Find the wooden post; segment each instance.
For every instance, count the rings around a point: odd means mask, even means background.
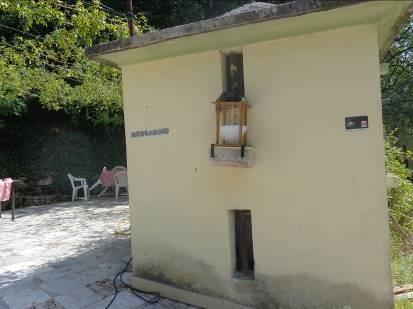
[[[129,33],[131,37],[135,35],[133,19],[133,7],[132,0],[127,0],[127,4],[128,18],[128,23]]]
[[[245,136],[242,131],[243,131],[243,127],[245,126],[245,122],[244,121],[246,112],[245,108],[246,106],[245,102],[242,102],[240,108],[240,116],[239,118],[241,130],[240,143],[242,146],[245,145]]]
[[[243,123],[242,118],[243,120],[243,103],[240,103],[239,106],[239,115],[238,119],[239,125],[239,144],[242,145],[242,137]]]
[[[220,139],[219,133],[220,127],[220,112],[221,108],[220,107],[220,103],[218,102],[216,102],[216,143],[218,146]]]
[[[16,220],[15,219],[15,183],[14,180],[11,186],[11,205],[12,217],[12,221]]]
[[[227,116],[228,108],[223,108],[222,110],[223,120],[222,125],[226,125],[228,124],[227,121]]]
[[[244,125],[247,126],[248,126],[247,121],[248,105],[245,101],[244,106]],[[248,144],[247,143],[247,137],[248,127],[247,130],[244,135],[244,145]]]

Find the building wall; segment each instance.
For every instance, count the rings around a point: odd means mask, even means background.
[[[389,238],[388,234],[377,36],[374,24],[250,45],[243,47],[246,96],[250,103],[248,137],[250,145],[256,148],[256,166],[248,169],[215,166],[209,162],[209,146],[215,139],[215,112],[212,103],[222,92],[220,51],[214,51],[177,58],[123,67],[125,109],[132,231],[133,266],[135,275],[214,297],[262,308],[299,308],[310,306],[329,308],[348,305],[354,308],[390,308],[392,303]],[[233,231],[230,209],[251,209],[252,217],[256,280],[251,281],[232,279],[234,267]],[[369,128],[361,131],[345,131],[344,117],[369,115]],[[166,135],[131,138],[131,130],[167,128],[171,131]]]

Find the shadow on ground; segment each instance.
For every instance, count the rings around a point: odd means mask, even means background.
[[[0,263],[0,309],[45,308],[65,309],[78,308],[105,308],[115,291],[112,284],[113,277],[124,268],[131,255],[130,241],[129,237],[116,234],[115,231],[118,226],[128,223],[128,214],[129,208],[127,200],[115,201],[112,197],[87,201],[69,202],[18,209],[15,222],[10,220],[10,212],[5,212],[0,221],[0,246],[1,250]],[[188,306],[163,299],[159,304],[148,306],[124,287],[118,286],[121,291],[111,308],[138,308],[142,306],[156,308],[185,308]],[[124,277],[128,281],[132,273],[128,272]]]

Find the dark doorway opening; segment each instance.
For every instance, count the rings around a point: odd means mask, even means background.
[[[254,261],[253,246],[252,229],[251,210],[234,210],[235,234],[235,246],[236,264],[234,276],[240,279],[254,279]]]

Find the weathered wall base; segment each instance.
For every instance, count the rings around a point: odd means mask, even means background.
[[[252,307],[243,306],[238,304],[232,303],[228,301],[223,299],[215,298],[181,289],[175,288],[168,285],[163,284],[149,280],[144,279],[136,276],[132,276],[131,283],[134,288],[146,291],[155,291],[160,293],[164,297],[175,300],[192,305],[198,306],[203,308],[226,309],[233,309],[237,308],[242,309],[248,309]]]
[[[259,283],[245,281],[238,284],[245,288],[254,284],[253,290],[246,294],[250,301],[256,303],[251,307],[231,302],[224,298],[216,298],[149,280],[136,276],[132,276],[132,287],[146,291],[154,291],[159,293],[164,297],[204,308],[224,309],[235,308],[261,308],[266,309],[271,308],[275,309],[316,308],[354,309],[393,308],[391,303],[385,304],[373,298],[357,288],[345,284],[328,287],[325,291],[325,295],[316,295],[311,293],[315,291],[321,292],[326,287],[325,282],[317,281],[312,280],[309,276],[303,274],[298,276],[303,281],[295,280],[299,278],[288,278],[288,276],[273,281],[278,281],[276,290],[282,295],[279,296],[271,294],[275,291],[268,291],[269,287],[264,285],[262,281]],[[251,296],[251,292],[255,292],[255,296]],[[297,285],[292,288],[292,284]],[[334,298],[333,303],[331,298]]]
[[[344,282],[334,282],[309,273],[300,273],[271,276],[263,273],[255,273],[255,280],[240,280],[229,276],[223,276],[211,265],[200,259],[196,259],[172,249],[163,248],[162,250],[147,247],[142,249],[143,252],[152,252],[148,255],[142,254],[140,259],[135,262],[134,275],[132,282],[133,286],[142,290],[159,292],[162,296],[206,308],[242,308],[247,305],[251,308],[274,309],[301,309],[305,308],[324,309],[388,309],[393,307],[393,300],[386,295],[375,295],[354,283]]]

